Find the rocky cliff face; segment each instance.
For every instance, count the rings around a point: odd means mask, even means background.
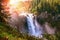
[[[25,16],[20,16],[19,19],[19,30],[24,33],[25,32],[27,32],[27,21]]]
[[[22,32],[26,32],[25,28],[26,26],[26,17],[24,16],[19,16],[15,13],[11,15],[11,19],[9,19],[9,25],[13,27],[14,29],[15,27],[18,31]]]
[[[53,20],[49,20],[48,17],[50,14],[49,15],[45,12],[42,13],[38,16],[37,17],[38,23],[42,25],[45,33],[50,34],[55,34],[56,29],[52,27],[52,26],[47,20],[51,21]]]

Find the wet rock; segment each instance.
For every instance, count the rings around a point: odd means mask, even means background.
[[[55,28],[52,28],[50,24],[47,22],[44,24],[44,28],[46,32],[46,33],[51,34],[55,34]]]

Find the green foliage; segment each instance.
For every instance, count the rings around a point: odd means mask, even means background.
[[[22,33],[21,35],[15,28],[11,28],[11,27],[6,25],[2,23],[0,23],[0,39],[2,39],[2,40],[6,38],[6,39],[11,40],[25,40],[27,39],[22,39],[23,35],[22,37]]]
[[[46,12],[52,13],[52,11],[54,11],[58,13],[60,12],[59,10],[60,10],[59,6],[60,8],[60,1],[58,0],[33,0],[32,5],[31,11],[33,12],[37,12],[35,11],[39,12],[48,11]]]
[[[44,34],[44,38],[45,38],[49,40],[58,40],[58,37],[56,35]]]
[[[33,0],[33,2],[32,2],[32,8],[31,8],[31,12],[36,13],[38,15],[42,14],[43,11],[45,15],[45,11],[47,11],[47,14],[46,14],[47,15],[47,18],[44,18],[44,20],[48,22],[51,23],[51,25],[56,27],[56,26],[59,26],[60,24],[59,22],[60,22],[60,18],[59,18],[60,17],[59,15],[60,15],[60,0]],[[59,17],[58,17],[59,16]],[[59,19],[58,18],[59,18]],[[59,20],[59,21],[58,21]]]

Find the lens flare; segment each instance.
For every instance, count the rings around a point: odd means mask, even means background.
[[[12,4],[19,4],[17,3],[21,0],[10,0],[10,4],[14,5]]]
[[[19,12],[24,11],[28,11],[28,8],[29,10],[31,0],[10,0],[9,3],[10,11],[9,9],[10,13],[17,12],[20,14]]]
[[[29,8],[30,8],[31,0],[3,0],[2,6],[3,5],[4,5],[4,9],[8,11],[9,11],[10,14],[17,13],[19,15],[22,11],[27,12],[28,12]]]

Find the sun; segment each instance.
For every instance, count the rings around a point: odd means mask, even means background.
[[[10,8],[9,13],[11,13],[11,14],[16,12],[18,15],[28,15],[24,12],[28,12],[29,11],[28,8],[29,10],[31,0],[10,0],[9,2],[9,6]]]
[[[17,4],[19,1],[20,0],[10,0],[10,4]]]
[[[26,1],[30,1],[28,0],[10,0],[10,4],[16,4],[20,2],[20,1],[25,2]]]

